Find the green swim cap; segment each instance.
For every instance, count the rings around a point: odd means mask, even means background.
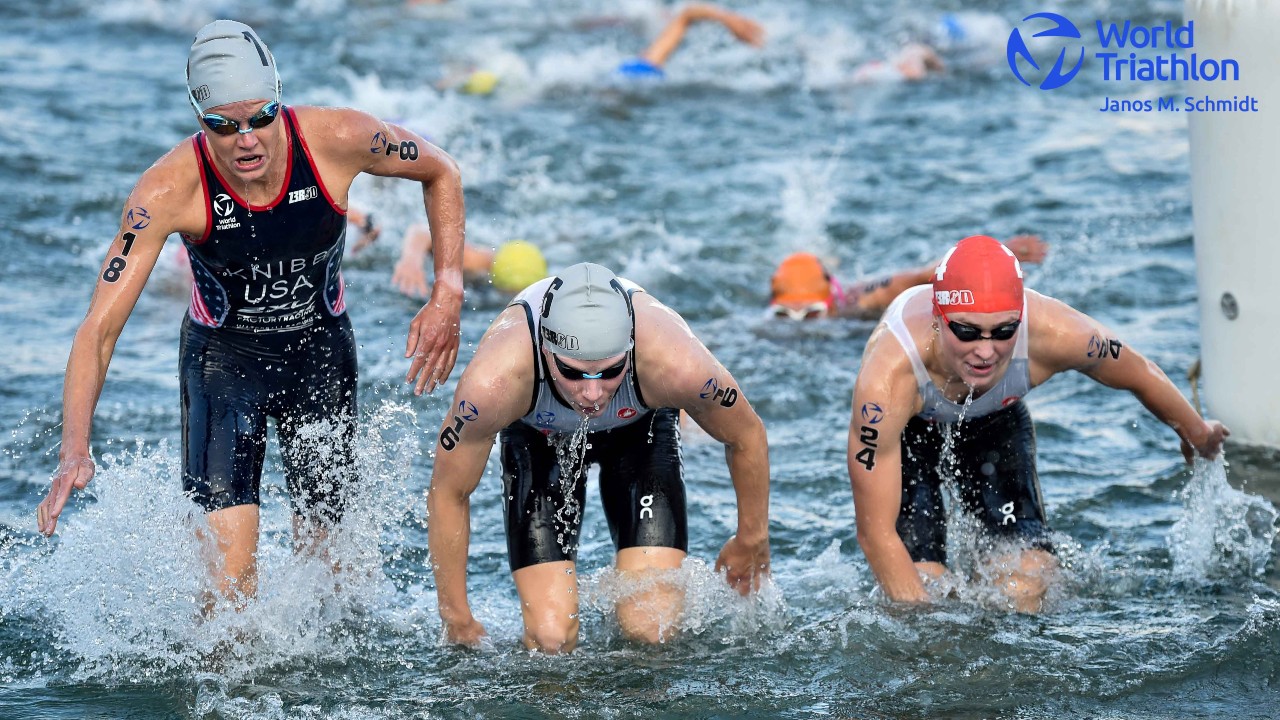
[[[499,81],[499,77],[495,73],[485,70],[477,70],[469,75],[461,87],[462,92],[475,95],[487,95],[492,93]]]

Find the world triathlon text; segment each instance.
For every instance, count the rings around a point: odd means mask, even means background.
[[[1238,81],[1240,77],[1239,63],[1233,59],[1202,58],[1194,51],[1187,60],[1174,53],[1152,57],[1139,57],[1136,52],[1121,53],[1117,51],[1095,53],[1095,57],[1103,61],[1103,80],[1156,81]],[[1126,20],[1123,24],[1096,22],[1099,41],[1103,49],[1143,49],[1147,48],[1190,49],[1194,47],[1194,21],[1175,29],[1171,20],[1162,25],[1147,26],[1135,25]]]

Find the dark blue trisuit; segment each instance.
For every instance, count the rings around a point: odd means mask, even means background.
[[[341,517],[344,489],[354,476],[354,423],[356,415],[357,358],[354,337],[346,312],[340,267],[345,239],[345,212],[337,207],[319,178],[291,108],[282,111],[290,149],[285,183],[279,196],[266,206],[250,206],[220,174],[211,160],[202,133],[192,138],[202,170],[206,202],[206,233],[200,238],[184,236],[194,280],[190,309],[182,324],[180,358],[184,491],[206,511],[259,502],[268,417],[275,419],[294,511],[315,519],[334,522]]]

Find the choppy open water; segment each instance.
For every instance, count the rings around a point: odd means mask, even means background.
[[[865,717],[1181,718],[1279,716],[1280,584],[1274,542],[1280,479],[1274,451],[1228,445],[1227,465],[1185,467],[1173,435],[1130,398],[1078,376],[1059,377],[1029,396],[1039,435],[1041,480],[1067,571],[1044,614],[1012,615],[978,583],[960,585],[954,598],[918,611],[884,606],[856,542],[844,453],[849,391],[871,323],[847,321],[781,327],[759,319],[772,265],[788,251],[812,248],[837,259],[844,279],[927,261],[964,234],[1036,232],[1053,244],[1049,261],[1029,272],[1030,285],[1097,316],[1160,364],[1182,388],[1198,350],[1185,115],[1097,113],[1112,88],[1085,77],[1052,94],[1018,86],[1003,66],[965,68],[920,85],[849,86],[853,66],[891,48],[908,27],[962,6],[946,0],[876,4],[769,0],[735,5],[765,22],[770,45],[756,52],[697,27],[658,87],[617,88],[607,69],[646,44],[659,6],[643,1],[456,0],[442,7],[408,10],[394,0],[297,0],[292,3],[20,0],[0,6],[0,224],[6,232],[0,314],[7,345],[0,371],[0,718]],[[621,589],[607,570],[611,547],[594,488],[589,496],[580,567],[585,581],[582,648],[569,657],[537,657],[518,648],[520,613],[506,567],[496,458],[473,500],[472,601],[494,642],[479,653],[443,647],[426,552],[424,492],[435,434],[452,390],[416,399],[402,385],[404,331],[417,306],[387,285],[399,234],[422,210],[408,183],[361,181],[352,196],[383,222],[389,237],[347,263],[349,302],[360,345],[364,491],[343,530],[342,560],[361,570],[336,588],[319,566],[293,558],[278,454],[269,450],[260,602],[200,626],[193,622],[199,569],[178,476],[177,329],[186,304],[171,271],[158,271],[121,340],[97,414],[94,439],[100,473],[49,542],[36,536],[33,512],[56,462],[63,364],[129,187],[154,159],[196,128],[183,98],[182,62],[195,29],[221,15],[251,22],[279,57],[288,102],[352,105],[411,124],[451,152],[465,171],[470,241],[487,245],[522,236],[543,246],[554,268],[586,258],[610,265],[680,311],[736,376],[771,430],[773,585],[751,602],[733,597],[707,569],[734,523],[733,495],[718,445],[693,437],[685,449],[691,509],[690,599],[682,637],[662,648],[621,641],[606,610]],[[1069,16],[1180,22],[1181,2],[1051,2]],[[504,75],[493,97],[470,97],[432,89],[442,74],[481,60]],[[478,294],[468,305],[459,370],[500,303]],[[1015,0],[969,4],[1015,21],[1043,4]],[[1181,92],[1172,86],[1125,90],[1150,97]],[[623,22],[579,23],[606,14]]]

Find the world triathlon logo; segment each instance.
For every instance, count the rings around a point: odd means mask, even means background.
[[[213,209],[221,218],[228,218],[234,213],[235,207],[235,202],[227,193],[220,193],[213,201]]]
[[[1044,28],[1030,36],[1044,60],[1051,56],[1051,49],[1058,49],[1057,57],[1049,71],[1042,78],[1038,86],[1042,90],[1052,90],[1067,84],[1075,77],[1083,65],[1085,50],[1080,31],[1069,19],[1056,13],[1040,12],[1025,17],[1021,22],[1025,25],[1030,24],[1026,29]],[[1015,27],[1010,35],[1007,45],[1007,58],[1011,71],[1019,81],[1028,86],[1033,85],[1024,75],[1020,59],[1033,70],[1040,71],[1041,65],[1023,37],[1021,28]],[[1070,62],[1070,57],[1074,57],[1074,62],[1069,70],[1064,70],[1064,66]],[[1045,27],[1045,21],[1052,22],[1053,27]]]

